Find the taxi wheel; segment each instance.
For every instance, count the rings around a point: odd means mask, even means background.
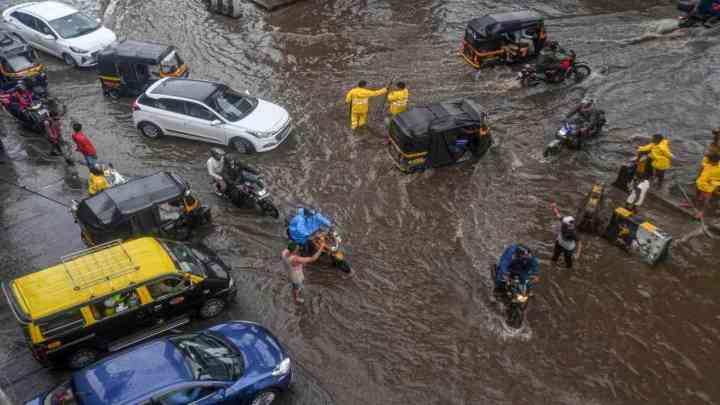
[[[250,405],[268,405],[272,404],[277,396],[276,392],[272,391],[263,391],[254,397]]]
[[[99,352],[96,350],[91,348],[85,347],[86,348],[81,348],[76,351],[69,357],[67,362],[69,367],[76,370],[87,366],[95,362],[99,357]]]
[[[226,305],[225,301],[218,298],[211,298],[205,302],[199,311],[199,316],[203,319],[209,319],[214,317],[220,314],[224,309]]]
[[[150,123],[145,122],[139,125],[140,132],[145,136],[152,139],[158,138],[163,135],[162,130],[155,125]]]

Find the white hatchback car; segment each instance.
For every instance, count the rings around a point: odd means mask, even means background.
[[[10,7],[2,12],[2,20],[5,28],[21,37],[38,49],[63,59],[68,65],[86,67],[92,66],[97,63],[96,56],[99,51],[116,41],[116,36],[113,31],[103,26],[100,19],[95,19],[85,15],[69,5],[53,1],[26,3]]]
[[[274,149],[284,142],[292,131],[291,118],[285,109],[277,105],[233,90],[227,86],[219,83],[197,80],[165,78],[151,85],[133,104],[133,122],[141,133],[150,138],[157,138],[163,135],[168,135],[230,146],[238,152],[248,153],[268,151]]]

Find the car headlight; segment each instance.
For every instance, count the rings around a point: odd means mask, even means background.
[[[272,376],[277,377],[279,377],[287,374],[290,370],[291,362],[289,358],[285,358],[281,363],[276,366],[272,373]]]
[[[89,51],[81,49],[82,48],[78,48],[71,46],[70,45],[70,50],[76,53],[84,54],[89,52]]]
[[[252,131],[248,130],[247,132],[251,135],[257,138],[263,139],[271,137],[273,134],[272,132]]]

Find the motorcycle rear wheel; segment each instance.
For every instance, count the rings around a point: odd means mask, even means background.
[[[333,265],[338,269],[346,273],[350,273],[352,269],[348,262],[344,260],[340,260],[334,259],[333,261]]]

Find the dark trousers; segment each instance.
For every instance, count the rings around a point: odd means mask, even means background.
[[[565,263],[567,268],[571,269],[573,265],[573,258],[574,250],[568,250],[564,248],[556,241],[555,243],[553,256],[552,257],[552,262],[557,262],[561,254],[563,254]]]

